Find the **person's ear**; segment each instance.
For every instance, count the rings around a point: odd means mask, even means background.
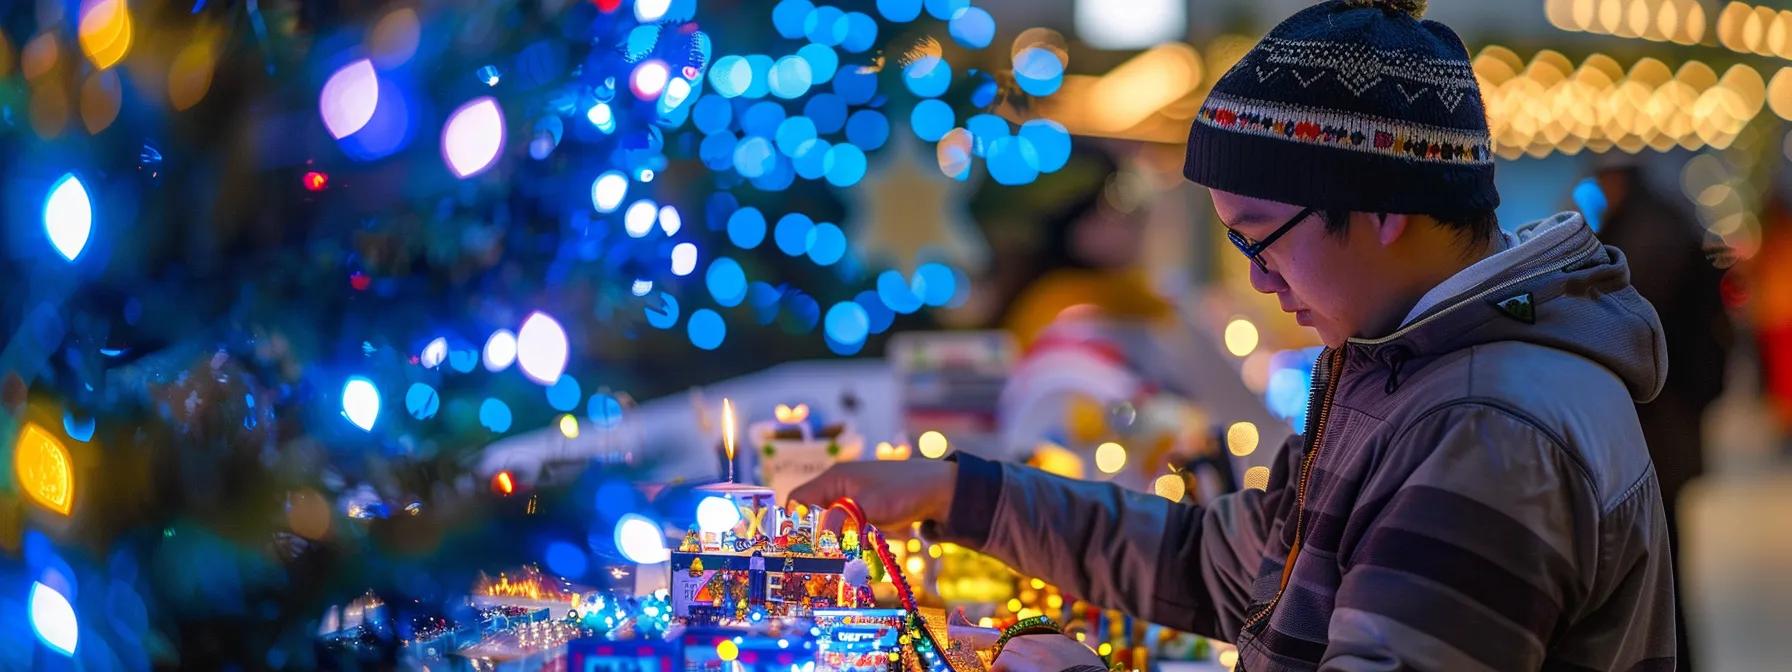
[[[1376,228],[1378,242],[1384,247],[1390,247],[1398,241],[1407,231],[1411,221],[1409,215],[1398,213],[1378,213],[1371,216],[1371,220]]]

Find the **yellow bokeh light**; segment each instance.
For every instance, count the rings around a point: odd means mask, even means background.
[[[1113,442],[1107,442],[1099,445],[1095,452],[1095,462],[1098,469],[1102,472],[1108,474],[1116,474],[1124,468],[1126,460],[1126,450],[1121,444]]]
[[[1061,446],[1049,442],[1035,445],[1033,457],[1029,461],[1030,465],[1047,472],[1069,478],[1083,479],[1086,474],[1085,463],[1081,456]]]
[[[125,0],[89,0],[82,11],[78,31],[79,42],[83,50],[98,69],[108,69],[122,60],[131,45],[131,19]]]
[[[85,126],[90,134],[98,133],[111,125],[120,111],[122,92],[121,84],[115,71],[103,70],[91,73],[82,86],[79,105],[81,117]]]
[[[1259,343],[1260,336],[1258,330],[1254,324],[1245,318],[1235,318],[1228,323],[1224,331],[1224,341],[1229,352],[1236,357],[1245,357],[1255,350]]]
[[[1259,431],[1255,424],[1248,421],[1240,421],[1229,426],[1226,433],[1226,440],[1229,451],[1233,454],[1240,457],[1248,456],[1254,452],[1258,446],[1260,439]]]
[[[1177,473],[1160,475],[1153,483],[1153,492],[1157,495],[1173,502],[1181,502],[1186,494],[1186,484],[1182,475]]]
[[[1056,594],[1051,594],[1046,597],[1046,603],[1047,607],[1053,610],[1058,610],[1063,607],[1064,599],[1062,595]]]
[[[1218,660],[1222,666],[1228,669],[1232,669],[1236,666],[1238,658],[1238,652],[1234,649],[1227,649],[1219,652]]]
[[[927,552],[929,557],[937,559],[943,557],[943,550],[941,546],[936,544],[928,547]]]
[[[576,438],[580,435],[580,428],[579,423],[576,417],[570,414],[564,414],[559,421],[559,428],[564,437],[571,439]]]
[[[1105,657],[1109,656],[1113,653],[1113,648],[1111,644],[1107,642],[1102,642],[1099,646],[1097,650],[1098,655]]]
[[[928,431],[921,434],[917,442],[917,447],[923,456],[930,459],[938,459],[946,455],[949,445],[947,438],[941,433],[937,431]]]
[[[67,516],[72,510],[74,488],[72,462],[69,452],[56,437],[35,424],[27,422],[21,432],[14,450],[14,467],[16,476],[25,493],[32,499],[51,511]]]
[[[907,540],[905,545],[908,553],[917,553],[921,551],[921,542],[917,539],[912,538]]]
[[[719,658],[725,662],[734,662],[739,656],[739,649],[736,643],[730,639],[724,639],[716,645],[716,652]]]
[[[1032,578],[1029,582],[1030,587],[1035,590],[1041,590],[1046,587],[1046,583],[1043,579],[1037,578]]]
[[[1021,601],[1017,598],[1010,598],[1007,603],[1006,606],[1008,610],[1013,613],[1018,613],[1022,607]]]
[[[186,110],[197,104],[208,92],[213,79],[216,62],[216,57],[211,39],[197,39],[185,45],[170,64],[167,77],[167,86],[170,103],[176,110]]]
[[[332,515],[329,501],[320,493],[311,489],[302,489],[290,493],[286,505],[286,514],[289,527],[294,533],[306,538],[315,540],[324,538],[329,531]]]
[[[1262,490],[1266,489],[1269,481],[1270,473],[1270,469],[1265,466],[1255,466],[1246,470],[1243,479],[1243,487]]]

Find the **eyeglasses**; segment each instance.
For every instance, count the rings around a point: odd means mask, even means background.
[[[1227,225],[1227,236],[1231,243],[1263,272],[1268,273],[1267,265],[1261,255],[1268,247],[1294,227],[1316,212],[1315,208],[1304,208],[1292,218],[1271,233],[1261,241],[1254,241]]]

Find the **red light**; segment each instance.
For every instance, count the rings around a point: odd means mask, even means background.
[[[621,4],[621,0],[594,0],[594,4],[604,13],[610,13],[616,11]]]
[[[366,291],[369,287],[371,283],[371,278],[364,273],[358,271],[351,274],[350,279],[351,286],[357,291]]]
[[[326,187],[328,180],[327,174],[316,171],[310,171],[305,174],[303,178],[303,183],[306,189],[313,192],[320,192]]]
[[[514,493],[514,485],[510,471],[500,471],[500,472],[494,476],[492,483],[494,491],[506,496],[508,496]]]

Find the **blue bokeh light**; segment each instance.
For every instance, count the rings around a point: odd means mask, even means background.
[[[644,314],[650,326],[663,330],[672,328],[676,323],[680,314],[679,303],[673,295],[663,291],[654,295],[643,308]]]
[[[768,137],[775,135],[779,125],[786,119],[786,114],[781,104],[771,101],[763,101],[749,106],[741,115],[740,124],[743,131],[747,134]]]
[[[1009,136],[996,139],[989,144],[987,160],[990,176],[1000,184],[1012,186],[1030,183],[1038,177],[1038,157],[1030,142],[1022,138]]]
[[[1022,50],[1014,56],[1014,74],[1017,84],[1025,93],[1035,96],[1049,96],[1056,92],[1062,84],[1064,69],[1064,64],[1054,52],[1039,47],[1030,47]]]
[[[855,112],[849,117],[846,126],[846,136],[851,143],[866,151],[873,151],[883,146],[888,139],[889,131],[889,121],[880,111],[866,109]]]
[[[406,411],[413,417],[419,420],[428,420],[436,415],[440,407],[440,397],[436,390],[429,385],[421,382],[415,382],[408,389],[405,398]]]
[[[828,46],[838,46],[845,39],[847,25],[843,20],[845,15],[840,9],[829,6],[818,7],[804,19],[804,34],[810,41]]]
[[[756,322],[762,325],[769,325],[777,318],[780,305],[780,300],[783,294],[777,287],[762,281],[755,281],[749,284],[748,297],[748,303],[753,310]]]
[[[744,57],[736,55],[727,55],[719,58],[710,66],[709,77],[713,89],[724,98],[732,98],[742,96],[753,83],[753,69]]]
[[[727,232],[731,243],[740,248],[745,249],[755,248],[763,242],[766,231],[766,222],[764,216],[757,208],[746,207],[735,211],[727,220]]]
[[[726,324],[720,315],[712,310],[705,308],[693,312],[687,324],[687,334],[693,345],[703,350],[713,350],[719,347],[726,337]]]
[[[494,398],[486,398],[482,403],[479,410],[479,421],[481,426],[494,433],[503,433],[508,431],[512,424],[512,413],[510,408],[501,400]]]
[[[911,314],[919,310],[923,304],[922,299],[916,294],[908,281],[904,279],[900,271],[888,270],[878,275],[876,283],[877,295],[890,309],[900,314]]]
[[[1065,127],[1057,122],[1049,119],[1034,119],[1023,123],[1017,135],[1031,143],[1037,158],[1037,168],[1040,172],[1049,173],[1058,171],[1067,163],[1071,150],[1071,139]]]
[[[995,23],[989,12],[977,7],[966,7],[957,11],[950,21],[948,27],[949,34],[958,44],[971,49],[981,49],[989,46],[993,39],[995,31]]]
[[[838,187],[849,187],[857,183],[864,177],[867,167],[866,157],[863,150],[852,144],[843,143],[834,145],[828,150],[824,160],[826,165],[826,178],[829,184]]]
[[[805,45],[797,50],[796,55],[810,64],[812,82],[830,81],[834,77],[839,65],[838,56],[833,49],[825,45],[811,43]]]
[[[895,314],[881,299],[874,290],[864,290],[854,297],[854,302],[858,303],[866,312],[869,319],[870,332],[874,334],[880,334],[886,331],[893,325]]]
[[[742,95],[748,98],[763,98],[769,91],[769,78],[774,62],[770,56],[760,54],[746,56],[746,62],[751,71],[751,78]]]
[[[737,144],[737,139],[732,132],[724,131],[705,136],[699,147],[699,157],[705,166],[713,170],[731,170],[734,166],[734,154]]]
[[[563,374],[554,384],[546,388],[546,394],[550,406],[558,411],[569,412],[576,408],[582,396],[582,391],[577,380],[570,375]]]
[[[757,189],[764,191],[781,191],[787,188],[794,182],[795,174],[790,160],[782,156],[774,156],[771,169],[763,175],[751,180],[751,184]]]
[[[920,296],[923,303],[929,306],[938,307],[947,305],[957,293],[957,277],[951,268],[938,262],[929,262],[918,267],[915,273],[914,291]]]
[[[544,564],[552,574],[572,580],[582,579],[588,568],[588,559],[584,551],[576,545],[563,541],[555,541],[548,544],[544,553]]]
[[[841,48],[848,52],[859,53],[867,51],[874,45],[878,32],[876,21],[870,16],[860,12],[851,12],[846,14],[841,22],[844,26],[845,34],[840,44]]]
[[[906,66],[903,71],[903,80],[908,89],[917,96],[925,98],[939,97],[950,87],[952,74],[950,64],[942,57],[929,55],[917,59]]]
[[[800,256],[806,253],[808,236],[810,231],[814,226],[813,220],[806,215],[794,212],[785,215],[778,221],[773,233],[775,242],[780,251],[789,256]]]
[[[705,277],[707,289],[718,304],[724,307],[733,307],[739,305],[746,297],[747,279],[739,263],[728,257],[717,257],[708,267]]]
[[[826,173],[826,155],[832,144],[822,139],[813,139],[800,144],[796,153],[792,158],[793,167],[796,173],[805,179],[812,180],[822,179]]]
[[[840,260],[846,252],[847,242],[843,231],[833,223],[823,222],[815,225],[806,236],[807,253],[811,260],[822,266],[832,265]]]
[[[806,117],[798,116],[788,118],[779,124],[775,134],[775,142],[779,151],[785,155],[793,158],[797,156],[797,152],[804,142],[816,139],[817,135],[817,130],[813,121]]]
[[[828,337],[843,344],[863,343],[869,333],[870,321],[866,310],[855,301],[845,301],[829,307],[824,320],[824,329]]]
[[[772,21],[776,30],[781,37],[788,39],[797,39],[803,37],[805,21],[809,14],[815,9],[814,5],[807,0],[782,0],[772,9]]]
[[[587,404],[587,416],[600,427],[613,427],[621,421],[623,413],[623,409],[620,399],[611,393],[601,392],[591,396]]]
[[[918,102],[911,112],[910,119],[911,128],[919,139],[930,142],[936,142],[956,124],[955,114],[950,105],[938,99],[926,99]]]
[[[847,105],[838,95],[827,93],[822,93],[811,97],[804,107],[803,114],[812,120],[818,132],[825,134],[837,132],[841,130],[847,117]]]
[[[896,23],[904,23],[916,20],[922,11],[922,0],[877,0],[876,5],[880,14],[890,21]]]
[[[692,121],[696,128],[701,132],[708,134],[716,133],[726,130],[732,120],[732,106],[726,98],[719,96],[703,96],[694,105],[692,113]]]
[[[771,171],[777,161],[772,143],[763,137],[753,136],[743,140],[736,145],[733,155],[733,161],[736,172],[747,178],[761,177]]]
[[[935,18],[942,20],[950,20],[961,10],[970,5],[970,0],[925,0],[924,5],[928,13]]]
[[[1008,136],[1010,129],[1007,120],[993,114],[979,114],[971,117],[967,120],[965,128],[971,133],[974,139],[973,151],[976,156],[985,156],[991,144],[996,140]]]
[[[876,95],[878,87],[875,73],[863,71],[859,66],[843,65],[836,73],[833,84],[835,93],[848,105],[864,105]],[[844,111],[841,118],[844,119]]]
[[[798,56],[786,56],[777,60],[770,73],[769,86],[772,95],[785,99],[793,99],[801,96],[808,91],[812,83],[812,71],[808,61]]]

